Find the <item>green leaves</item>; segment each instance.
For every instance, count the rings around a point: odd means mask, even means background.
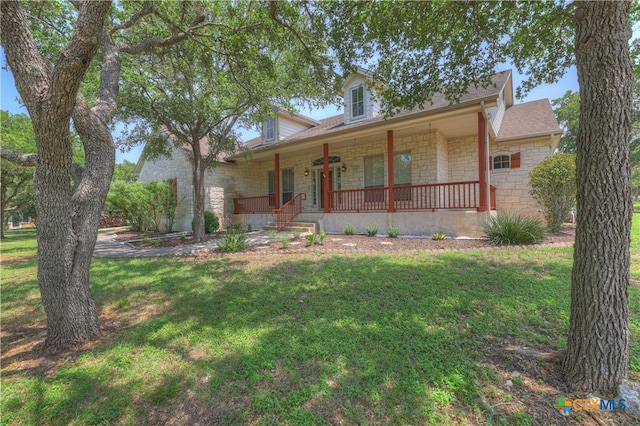
[[[579,92],[567,91],[562,97],[552,101],[555,113],[559,123],[563,128],[564,131],[557,149],[561,152],[570,153],[575,153],[580,113],[580,96]]]
[[[382,93],[385,103],[385,111],[391,112],[396,108],[411,108],[428,104],[435,93],[442,93],[454,103],[473,85],[490,85],[489,77],[496,71],[508,68],[507,63],[511,61],[519,71],[529,77],[517,91],[521,97],[537,84],[556,81],[573,62],[573,25],[572,9],[567,2],[442,2],[333,2],[323,4],[332,28],[331,41],[343,69],[350,69],[355,64],[368,68],[378,80],[383,82],[388,90]]]
[[[558,153],[539,163],[530,173],[530,184],[532,188],[530,193],[540,204],[543,208],[546,221],[551,232],[558,232],[563,223],[576,203],[576,158],[574,154]]]

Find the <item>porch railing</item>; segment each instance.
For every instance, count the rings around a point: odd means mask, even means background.
[[[479,205],[479,181],[474,181],[398,186],[394,187],[394,207],[396,211],[409,210],[429,210],[433,211],[441,209],[477,209]],[[334,212],[384,211],[389,209],[389,187],[377,187],[351,190],[338,190],[329,192],[330,200],[330,211]],[[491,208],[495,210],[495,187],[491,185]]]
[[[288,202],[278,209],[273,209],[272,214],[276,220],[277,231],[280,231],[287,225],[297,216],[302,212],[302,203],[306,198],[306,193],[299,193]]]
[[[234,214],[247,213],[267,213],[272,211],[275,204],[275,195],[267,195],[265,196],[258,196],[248,197],[234,198]]]

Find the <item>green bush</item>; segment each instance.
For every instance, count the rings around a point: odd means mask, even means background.
[[[356,232],[356,228],[354,225],[348,224],[344,226],[343,233],[346,235],[354,235]]]
[[[209,211],[204,211],[204,223],[205,233],[209,234],[218,231],[219,227],[219,220],[215,214]],[[192,219],[191,225],[193,231],[194,227],[194,222]]]
[[[321,230],[318,237],[318,242],[319,244],[323,244],[323,242],[326,237],[326,232],[323,230]]]
[[[448,238],[446,234],[442,232],[437,232],[432,235],[432,239],[435,240],[445,240]]]
[[[316,234],[312,233],[305,236],[306,241],[307,239],[307,244],[308,246],[313,245],[316,239]]]
[[[400,232],[399,228],[395,226],[392,225],[388,227],[387,232],[389,237],[392,238],[396,238],[399,236]]]
[[[571,209],[576,205],[576,167],[574,154],[559,153],[547,158],[536,166],[529,174],[531,189],[530,194],[539,202],[543,209],[548,228],[552,232],[558,232],[562,224],[570,214]]]
[[[489,220],[483,225],[483,230],[492,245],[529,244],[533,244],[542,240],[545,235],[545,228],[541,219],[535,217],[512,213],[503,213],[496,216],[491,216]]]
[[[144,184],[140,182],[128,183],[118,181],[113,183],[107,196],[108,210],[121,212],[123,216],[129,223],[134,230],[143,231],[151,230],[159,231],[161,223],[165,225],[165,230],[170,231],[174,221],[177,202],[172,190],[172,186],[164,182],[152,182]]]
[[[215,214],[211,212],[207,211],[204,212],[205,233],[212,233],[216,232],[219,228],[219,220]]]
[[[367,224],[365,229],[367,233],[368,236],[372,237],[376,235],[378,231],[378,225],[375,223],[371,223]]]
[[[244,250],[248,248],[248,242],[246,236],[244,232],[228,231],[222,237],[218,245],[220,251],[225,252],[235,252]]]

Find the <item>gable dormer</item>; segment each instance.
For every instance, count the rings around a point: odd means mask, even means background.
[[[373,118],[378,115],[380,110],[379,103],[376,98],[375,93],[371,93],[373,89],[367,84],[367,72],[359,67],[358,71],[351,75],[344,81],[342,89],[345,103],[344,123],[349,124]]]
[[[320,124],[318,121],[298,113],[291,113],[287,110],[277,106],[273,106],[274,116],[266,119],[262,124],[262,139],[264,144],[267,144],[282,140],[295,134]]]

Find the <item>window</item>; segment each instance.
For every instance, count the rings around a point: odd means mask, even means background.
[[[411,185],[412,180],[411,177],[411,152],[409,151],[394,153],[394,185],[398,186]],[[400,188],[394,190],[394,199],[397,201],[411,201],[411,188]]]
[[[493,158],[493,168],[494,170],[503,169],[509,169],[510,167],[510,156],[506,155],[501,155]]]
[[[409,150],[405,152],[395,153],[394,156],[394,185],[411,185],[411,154]]]
[[[364,90],[363,85],[359,87],[351,90],[351,108],[352,118],[360,117],[364,115]]]
[[[380,155],[369,156],[364,158],[364,172],[365,188],[384,187],[384,157],[381,153]],[[365,191],[365,202],[384,202],[385,194],[383,189],[378,191]]]
[[[316,170],[312,170],[312,192],[313,196],[312,197],[313,201],[313,205],[317,205],[317,175]]]
[[[374,187],[380,187],[384,186],[384,156],[381,154],[378,155],[370,156],[364,158],[365,188]]]
[[[282,169],[282,203],[283,205],[288,202],[293,198],[294,190],[294,169]]]
[[[264,125],[264,134],[265,140],[269,141],[275,139],[275,120],[272,118],[267,118]]]

